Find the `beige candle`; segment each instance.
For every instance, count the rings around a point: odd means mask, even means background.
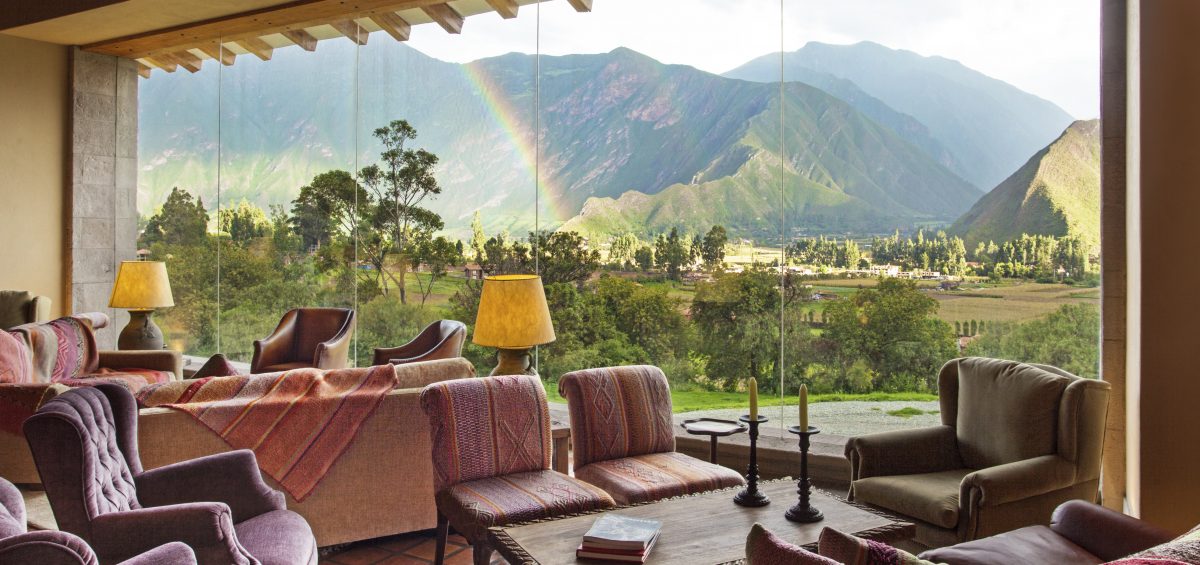
[[[799,397],[799,426],[802,431],[807,431],[809,426],[808,409],[808,390],[806,385],[802,384],[800,388]]]
[[[749,410],[749,419],[752,421],[756,421],[758,416],[758,387],[756,378],[751,377],[748,384],[750,409]]]

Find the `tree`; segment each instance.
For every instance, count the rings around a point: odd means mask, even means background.
[[[474,252],[474,261],[478,264],[482,264],[484,257],[484,245],[487,239],[483,229],[481,218],[480,211],[476,210],[473,215],[471,224],[472,236],[469,242],[470,247]]]
[[[681,269],[686,263],[688,256],[683,240],[677,228],[672,228],[667,235],[660,234],[656,240],[654,253],[657,264],[665,269],[669,278],[673,280],[681,280]]]
[[[1047,364],[1061,368],[1076,375],[1089,378],[1099,378],[1100,313],[1098,307],[1088,304],[1067,304],[1043,318],[1020,324],[988,324],[986,332],[967,347],[966,354],[1017,360],[1024,362]]]
[[[740,273],[721,273],[710,283],[698,283],[691,310],[692,318],[700,339],[700,348],[708,357],[708,377],[728,388],[752,375],[765,385],[770,382],[778,359],[780,332],[780,294],[778,290],[779,276],[763,268],[753,268]]]
[[[634,260],[638,267],[640,269],[644,272],[648,272],[655,267],[654,253],[653,249],[646,245],[639,247],[634,254]]]
[[[424,306],[433,289],[435,283],[446,275],[447,267],[463,263],[461,248],[442,236],[434,238],[423,238],[416,246],[416,253],[413,258],[414,266],[425,265],[428,269],[429,277],[427,283],[423,284],[420,275],[417,276],[417,282],[421,297],[421,305]]]
[[[395,251],[396,273],[390,272],[382,259],[377,267],[390,278],[397,287],[401,303],[407,303],[405,278],[416,252],[414,244],[421,236],[441,230],[445,225],[438,214],[419,206],[425,199],[440,194],[441,189],[434,175],[434,168],[438,161],[437,156],[423,149],[412,149],[405,146],[417,137],[417,131],[406,120],[395,120],[386,126],[376,129],[372,134],[383,143],[384,149],[380,154],[381,164],[364,167],[359,174],[363,184],[373,196],[369,204],[373,205],[367,221],[377,230],[379,255],[386,256],[388,251]]]
[[[641,244],[636,234],[626,232],[615,236],[611,240],[608,259],[610,264],[619,266],[623,266],[634,261],[636,251]]]
[[[272,223],[263,210],[243,199],[236,206],[229,208],[224,208],[218,211],[218,230],[228,234],[233,242],[242,245],[246,245],[255,239],[269,236],[273,231]]]
[[[525,266],[529,273],[537,272],[542,278],[544,284],[552,284],[562,282],[571,282],[581,286],[600,266],[600,252],[587,248],[587,243],[581,235],[572,231],[559,231],[553,232],[541,231],[530,233],[530,241],[536,263]]]
[[[150,218],[141,237],[140,247],[148,247],[156,243],[193,246],[202,244],[206,238],[208,219],[208,215],[200,196],[193,199],[187,191],[174,187],[160,210]]]
[[[713,225],[703,238],[701,246],[701,253],[705,266],[710,270],[717,268],[723,263],[725,255],[725,247],[728,241],[727,233],[724,227],[720,225]]]

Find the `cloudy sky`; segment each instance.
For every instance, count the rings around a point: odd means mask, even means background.
[[[411,45],[439,59],[462,62],[512,51],[554,54],[606,52],[620,45],[634,49],[664,62],[685,64],[719,74],[763,54],[800,48],[809,41],[843,44],[867,40],[923,54],[944,56],[1056,103],[1077,118],[1093,118],[1099,114],[1099,0],[783,0],[782,13],[780,0],[594,0],[593,13],[576,13],[565,0],[552,0],[540,5],[540,35],[538,6],[523,6],[517,20],[502,20],[496,13],[469,17],[460,36],[451,36],[432,24],[414,27]]]

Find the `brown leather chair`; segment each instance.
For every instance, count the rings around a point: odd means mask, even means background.
[[[466,334],[466,326],[461,322],[453,320],[439,320],[426,327],[411,341],[398,347],[390,348],[375,348],[372,365],[380,365],[390,363],[396,365],[417,362],[460,357]]]
[[[337,369],[347,367],[355,314],[353,310],[341,308],[301,308],[291,310],[284,315],[277,327],[270,336],[254,342],[254,352],[251,363],[251,373],[255,374],[290,370],[300,368]]]

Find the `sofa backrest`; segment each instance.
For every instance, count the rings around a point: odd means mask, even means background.
[[[952,360],[944,366],[939,377],[939,392],[942,398],[943,423],[954,426],[962,461],[968,468],[980,469],[1058,452],[1060,407],[1065,389],[1079,378],[1060,371],[1053,372],[1037,366],[1011,361],[973,357]]]
[[[675,441],[672,423],[672,406],[668,381],[660,368],[647,365],[587,369],[564,374],[559,381],[560,395],[567,399],[570,414],[574,461],[576,468],[595,462],[638,455],[675,451]]]
[[[421,392],[421,405],[430,422],[430,434],[435,490],[439,492],[458,483],[497,476],[551,468],[552,446],[550,418],[546,394],[539,377],[524,375],[506,375],[438,382],[428,386]]]

